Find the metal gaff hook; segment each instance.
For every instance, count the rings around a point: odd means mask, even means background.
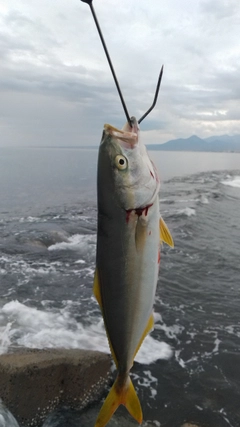
[[[154,98],[153,102],[151,106],[147,111],[138,121],[139,125],[145,117],[152,111],[156,104],[158,96],[161,83],[163,72],[163,70],[164,66],[162,65],[159,76],[157,84]]]
[[[87,3],[89,6],[97,28],[103,47],[113,76],[117,90],[118,90],[119,95],[125,114],[125,115],[130,126],[131,128],[132,126],[132,122],[127,109],[121,90],[113,67],[110,56],[108,52],[107,47],[104,40],[99,23],[94,9],[92,3],[93,0],[80,0],[83,2]],[[150,113],[155,106],[156,104],[160,88],[163,72],[163,65],[162,67],[159,76],[157,84],[154,98],[153,103],[149,109],[147,111],[138,121],[139,125],[145,117]]]

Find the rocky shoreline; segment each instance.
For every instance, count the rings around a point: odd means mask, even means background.
[[[53,411],[62,406],[67,406],[72,409],[82,409],[91,402],[98,399],[111,378],[111,368],[112,364],[110,356],[106,354],[94,351],[57,349],[47,350],[37,350],[23,350],[10,354],[5,354],[0,356],[0,398],[16,419],[20,426],[29,427],[27,426],[36,427],[42,426],[47,416]]]
[[[37,350],[23,349],[12,353],[0,355],[0,427],[67,427],[66,422],[69,426],[93,427],[99,410],[102,404],[100,398],[112,378],[112,363],[110,355],[95,351],[73,349],[69,350],[63,349],[55,349]],[[126,410],[120,406],[117,415],[112,417],[109,426],[116,427],[124,426],[134,427],[138,425],[131,417],[127,418]],[[180,427],[201,427],[196,423],[184,423]],[[157,424],[143,421],[142,427],[156,427]],[[86,410],[81,411],[87,406]]]

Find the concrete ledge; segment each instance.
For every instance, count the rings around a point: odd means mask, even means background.
[[[36,426],[41,425],[49,413],[61,405],[66,405],[72,408],[81,409],[89,403],[99,398],[104,388],[111,378],[111,359],[109,355],[99,352],[83,350],[75,350],[56,349],[52,350],[23,350],[13,354],[5,354],[0,356],[0,396],[7,407],[12,413],[20,425],[29,426]]]

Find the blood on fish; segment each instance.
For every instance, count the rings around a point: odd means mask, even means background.
[[[145,217],[146,216],[147,216],[149,208],[154,204],[150,204],[143,208],[131,209],[126,210],[126,221],[128,224],[131,212],[133,212],[134,211],[137,216],[138,214],[138,217],[142,216],[144,212]]]
[[[151,170],[150,172],[150,176],[151,175],[153,179],[154,177],[154,176]]]
[[[130,215],[132,211],[132,209],[128,210],[126,210],[126,221],[128,224],[130,216]]]
[[[160,249],[158,252],[158,264],[160,264],[160,257],[161,259],[160,253]]]

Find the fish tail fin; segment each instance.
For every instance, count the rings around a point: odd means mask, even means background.
[[[136,419],[137,422],[142,423],[142,411],[141,406],[132,382],[129,376],[127,378],[123,383],[122,377],[119,375],[113,385],[100,411],[96,422],[95,427],[104,427],[109,421],[116,410],[121,404],[126,406],[127,409],[131,416]]]
[[[135,390],[132,382],[129,376],[128,378],[128,386],[127,391],[125,396],[126,398],[125,403],[123,403],[132,417],[140,424],[142,423],[143,416],[140,402]]]

